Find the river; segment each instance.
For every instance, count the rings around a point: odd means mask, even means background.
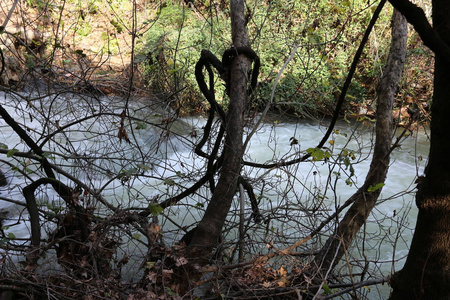
[[[52,96],[26,95],[8,95],[1,93],[0,100],[8,111],[46,151],[51,161],[94,190],[101,191],[110,204],[120,207],[146,207],[150,201],[167,199],[189,186],[205,172],[205,160],[194,155],[193,149],[201,137],[206,120],[202,117],[190,117],[171,122],[172,113],[153,107],[147,99],[130,101],[123,126],[131,142],[119,139],[117,134],[121,125],[121,114],[124,109],[124,100],[120,98],[98,99],[69,94],[56,94]],[[326,149],[331,155],[327,160],[309,161],[283,168],[263,169],[244,167],[243,174],[254,187],[264,222],[255,225],[250,219],[251,205],[246,205],[246,233],[253,242],[246,245],[245,254],[268,252],[267,245],[283,248],[304,237],[325,218],[331,214],[349,198],[364,181],[370,163],[373,141],[373,122],[346,122],[338,123]],[[388,177],[377,206],[371,215],[365,230],[357,239],[351,266],[346,272],[358,272],[367,262],[375,275],[388,275],[402,266],[411,239],[417,212],[414,204],[415,178],[422,174],[426,162],[429,145],[426,128],[408,134],[393,152]],[[266,163],[297,158],[316,146],[326,131],[327,121],[278,121],[272,117],[270,122],[262,123],[248,145],[245,156],[246,161]],[[21,191],[25,184],[42,176],[42,170],[31,160],[10,155],[3,155],[1,169],[8,177],[9,185],[0,188],[0,208],[10,211],[6,222],[5,234],[21,239],[29,238],[28,216],[21,203],[25,203]],[[210,196],[208,189],[203,189],[158,217],[168,244],[181,237],[180,227],[188,228],[201,216]],[[1,147],[23,151],[29,150],[4,122],[0,120]],[[37,198],[42,209],[54,210],[63,205],[50,187],[38,191]],[[239,221],[239,202],[236,198],[229,217],[225,239],[234,245],[239,237],[235,226]],[[333,225],[325,228],[323,235],[300,247],[297,252],[316,249]],[[385,286],[375,288],[367,295],[375,300],[387,296],[388,290]],[[107,214],[107,210],[87,195],[84,203],[98,207],[98,215]],[[44,236],[55,227],[51,222],[44,222],[42,229]],[[347,162],[337,158],[343,149],[347,151]],[[137,242],[135,247],[124,247],[122,251],[141,251]],[[74,186],[66,177],[60,175],[60,180]],[[250,122],[245,131],[248,135],[254,123]],[[211,150],[212,144],[207,143],[203,150]],[[229,251],[235,254],[236,248],[231,246]],[[284,260],[278,264],[288,264],[293,262]],[[138,261],[141,254],[135,253]],[[400,127],[396,135],[400,135]]]

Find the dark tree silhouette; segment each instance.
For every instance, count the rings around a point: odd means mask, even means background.
[[[415,230],[409,254],[403,269],[395,274],[392,279],[393,292],[391,296],[392,300],[405,299],[449,299],[450,295],[450,226],[450,216],[449,212],[450,204],[450,142],[448,135],[450,128],[450,119],[448,115],[450,108],[450,60],[448,55],[450,47],[450,2],[443,0],[433,0],[432,16],[433,26],[429,24],[423,11],[409,1],[390,0],[392,4],[405,15],[407,19],[418,32],[425,44],[435,52],[434,93],[432,107],[431,136],[429,160],[425,170],[424,176],[418,179],[417,186],[416,203],[419,211]]]

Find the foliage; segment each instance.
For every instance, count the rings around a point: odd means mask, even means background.
[[[269,2],[251,1],[247,3],[250,36],[254,37],[252,47],[256,50],[262,61],[260,89],[252,101],[255,108],[261,109],[270,102],[270,97],[276,75],[294,48],[298,47],[293,59],[284,71],[275,91],[272,109],[302,116],[328,114],[332,112],[336,97],[344,81],[350,58],[355,50],[355,46],[363,32],[372,12],[366,1],[343,2],[315,1],[284,1],[278,0]],[[224,38],[230,36],[227,10],[220,10],[214,3],[210,5],[190,7],[174,0],[159,9],[157,21],[151,31],[147,33],[142,51],[150,56],[145,70],[151,85],[156,91],[166,91],[170,95],[181,91],[178,101],[193,102],[194,107],[201,98],[198,93],[192,72],[201,49],[208,49],[219,57],[230,42]],[[381,38],[388,35],[387,28],[380,25],[374,35],[381,40],[373,44],[364,60],[358,76],[352,85],[349,95],[351,101],[359,102],[364,100],[371,87],[370,83],[378,74],[376,66],[383,64],[383,57],[389,45],[388,38]],[[386,24],[390,16],[389,11],[385,11],[379,24]],[[210,16],[213,8],[215,16]]]
[[[185,112],[192,113],[201,110],[203,100],[197,87],[193,71],[202,49],[208,49],[220,57],[226,46],[230,44],[222,38],[230,35],[225,16],[219,16],[220,22],[213,21],[204,23],[208,16],[198,17],[195,10],[176,1],[172,3],[167,3],[159,9],[156,16],[157,20],[152,28],[144,37],[144,42],[141,47],[142,56],[146,58],[143,68],[150,87],[157,93],[164,93],[168,96],[176,99],[175,108],[181,108]]]

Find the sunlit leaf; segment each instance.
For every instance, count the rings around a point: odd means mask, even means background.
[[[374,186],[370,186],[368,189],[368,193],[369,191],[370,193],[382,188],[385,184],[383,183],[379,183]]]
[[[156,263],[154,262],[146,262],[145,267],[146,269],[150,269],[154,267]]]

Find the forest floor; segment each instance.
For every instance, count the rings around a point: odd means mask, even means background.
[[[45,80],[76,86],[79,90],[85,92],[98,91],[104,94],[125,94],[132,93],[136,96],[153,97],[140,64],[147,55],[142,36],[137,36],[133,46],[130,21],[133,17],[131,4],[124,3],[123,7],[100,6],[81,7],[79,3],[68,1],[64,7],[41,7],[37,5],[33,7],[20,2],[9,20],[4,33],[0,35],[4,53],[6,68],[0,79],[0,83],[22,89],[27,76],[34,72],[35,76]],[[396,101],[396,110],[395,115],[400,125],[406,124],[410,117],[408,108],[420,112],[420,121],[426,122],[430,120],[428,109],[431,102],[433,81],[433,55],[422,43],[418,36],[410,30],[409,49],[403,78]],[[367,98],[362,101],[350,101],[347,107],[350,116],[375,118],[375,93],[377,78],[366,78]],[[140,1],[135,12],[137,21],[155,19],[154,15],[157,10],[155,4]],[[0,2],[0,20],[5,20],[14,0],[8,0]],[[21,38],[28,45],[25,47],[16,41],[14,36]],[[141,62],[133,61],[132,52],[135,58],[140,57]],[[49,73],[47,66],[50,61],[53,66]],[[30,51],[36,51],[35,59],[30,55]],[[55,35],[61,38],[56,40]],[[366,64],[362,60],[361,65]]]

